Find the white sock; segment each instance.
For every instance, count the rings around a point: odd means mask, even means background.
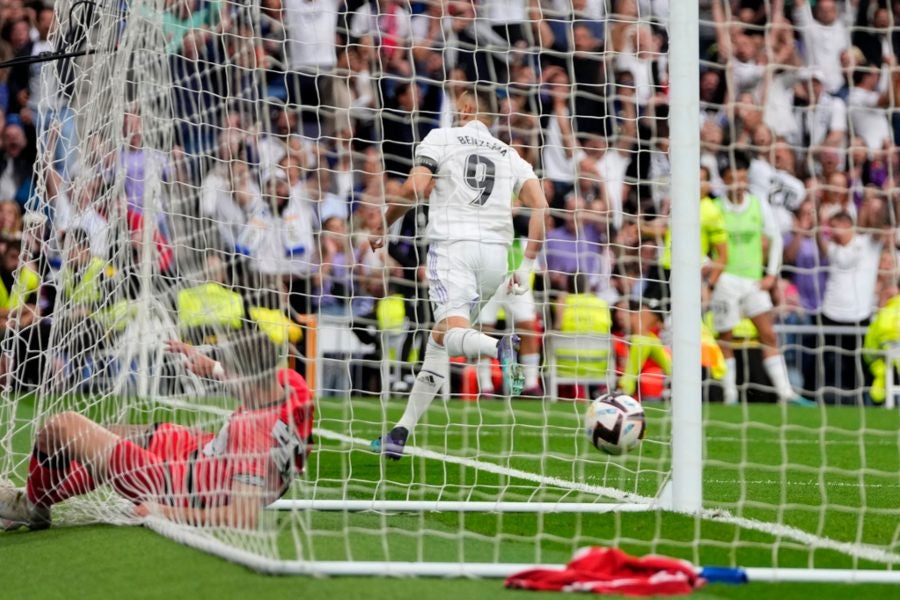
[[[763,362],[764,367],[781,401],[787,401],[793,398],[795,394],[790,382],[786,364],[783,355],[779,354],[764,359]]]
[[[736,359],[732,357],[725,359],[725,363],[726,371],[722,380],[724,394],[723,399],[724,404],[738,404],[738,393],[736,383]]]
[[[411,433],[421,416],[425,413],[438,392],[446,381],[449,374],[449,358],[446,348],[439,345],[429,336],[423,363],[412,388],[404,414],[398,422],[396,426],[405,428]]]
[[[451,357],[464,356],[468,358],[480,358],[484,357],[497,358],[497,352],[498,340],[492,337],[473,329],[456,327],[448,330],[445,335],[444,342],[447,352]]]
[[[492,359],[488,358],[481,358],[478,363],[477,366],[478,379],[480,391],[484,393],[492,393],[494,390],[492,375]]]
[[[537,353],[533,354],[519,354],[519,361],[523,366],[524,376],[525,378],[524,389],[534,388],[539,385],[539,376],[540,354]]]

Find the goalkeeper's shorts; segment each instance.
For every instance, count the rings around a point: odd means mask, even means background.
[[[148,441],[147,450],[164,461],[169,471],[170,477],[170,501],[171,505],[188,506],[193,505],[192,498],[195,494],[193,482],[193,470],[200,449],[213,438],[213,434],[199,432],[187,427],[171,423],[158,423]]]

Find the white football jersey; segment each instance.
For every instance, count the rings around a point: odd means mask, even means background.
[[[428,240],[433,242],[452,241],[472,241],[511,244],[513,237],[511,201],[528,179],[537,179],[531,165],[521,158],[514,149],[494,137],[482,122],[475,120],[461,127],[433,129],[417,147],[415,164],[431,169],[435,177],[435,186],[429,198]]]
[[[782,206],[791,211],[797,210],[806,198],[806,188],[802,180],[783,170],[777,170],[766,161],[759,159],[754,159],[751,163],[748,173],[749,191],[760,198],[767,199],[771,206]]]
[[[766,201],[773,210],[778,221],[782,233],[790,232],[793,222],[793,212],[797,210],[806,198],[806,188],[803,181],[785,171],[776,169],[766,161],[759,159],[754,159],[751,163],[748,173],[750,193]]]

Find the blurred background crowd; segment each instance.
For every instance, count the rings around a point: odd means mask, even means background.
[[[302,314],[345,323],[375,363],[388,355],[414,363],[430,318],[425,281],[427,205],[407,214],[382,252],[370,251],[368,236],[410,169],[416,144],[433,128],[453,125],[453,97],[475,82],[494,86],[500,107],[494,133],[535,166],[553,210],[535,284],[536,314],[522,326],[532,353],[541,354],[542,332],[610,334],[616,342],[609,362],[623,379],[607,381],[648,399],[665,397],[669,194],[668,61],[668,0],[262,0],[258,8],[221,0],[167,0],[125,18],[147,18],[165,39],[162,62],[168,66],[170,125],[164,136],[171,151],[160,157],[160,130],[147,131],[140,101],[128,106],[117,149],[81,124],[91,107],[80,106],[71,85],[78,61],[57,61],[41,74],[39,63],[0,69],[0,270],[3,328],[52,323],[59,299],[87,308],[63,318],[79,322],[137,277],[126,268],[110,274],[110,258],[126,239],[140,240],[146,218],[159,222],[152,237],[158,271],[187,336],[199,342],[210,327],[225,327],[272,307],[265,289],[288,297],[287,319],[309,325]],[[829,402],[883,402],[886,363],[882,354],[900,335],[897,309],[897,216],[900,166],[900,69],[900,3],[883,0],[700,0],[700,97],[703,194],[713,199],[727,194],[726,173],[748,161],[746,184],[775,220],[763,233],[782,246],[781,267],[771,293],[793,386],[806,398]],[[0,0],[0,60],[58,50],[54,6],[36,1]],[[750,399],[772,399],[752,323],[742,322],[735,331],[741,387]],[[21,251],[24,207],[30,200],[45,208],[41,250],[28,253],[30,275],[14,278]],[[365,370],[346,367],[352,351],[333,347],[330,356],[343,362],[332,388],[378,389]],[[110,324],[94,317],[95,326],[73,325],[82,346],[101,338]],[[147,208],[144,185],[152,176],[165,182],[160,204]],[[98,203],[113,181],[124,181],[121,204]],[[17,352],[38,352],[50,334],[46,331]],[[704,361],[711,380],[722,370],[719,356]],[[516,208],[516,234],[524,237],[528,215]],[[492,371],[481,369],[476,387],[490,388]],[[395,372],[395,390],[408,383],[408,368]],[[33,177],[39,152],[52,167]]]

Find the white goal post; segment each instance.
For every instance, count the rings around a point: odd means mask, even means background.
[[[771,135],[776,86],[794,111],[813,111],[793,85],[822,83],[806,57],[778,49],[786,37],[814,29],[801,6],[789,23],[781,0],[768,0],[752,23],[717,0],[712,12],[687,1],[463,0],[139,0],[129,3],[58,0],[44,64],[30,89],[41,92],[36,109],[37,160],[22,231],[0,233],[0,254],[21,248],[4,323],[0,364],[0,485],[22,487],[36,462],[72,470],[70,445],[49,459],[31,447],[51,416],[71,410],[161,455],[166,471],[168,506],[140,519],[120,486],[100,485],[68,494],[53,507],[53,523],[141,523],[167,537],[269,574],[506,577],[525,568],[564,564],[580,546],[603,545],[734,568],[751,581],[900,583],[900,508],[896,504],[897,412],[871,406],[826,407],[825,394],[867,397],[874,384],[860,375],[856,388],[823,381],[806,407],[789,403],[759,337],[734,342],[736,359],[725,359],[703,314],[710,307],[709,264],[734,222],[725,204],[744,151],[766,143],[753,158],[780,177],[792,160],[819,161],[803,136]],[[432,327],[429,281],[440,281],[427,243],[427,208],[418,206],[389,231],[386,248],[373,251],[369,237],[397,198],[425,134],[453,124],[461,92],[488,87],[498,102],[493,133],[534,167],[552,208],[531,298],[504,305],[489,334],[501,325],[522,334],[521,363],[534,384],[523,397],[506,396],[491,360],[453,363],[443,396],[434,401],[396,463],[369,448],[400,419]],[[642,400],[648,426],[642,445],[620,458],[601,453],[584,432],[585,403],[613,373],[616,386]],[[258,426],[268,445],[250,458],[232,456],[241,446],[229,424],[296,398],[295,373],[306,376],[316,407],[311,439]],[[822,343],[781,336],[787,386],[796,390],[805,353],[819,365],[851,355],[838,332],[809,317]],[[171,349],[175,339],[224,364],[264,365],[222,378]],[[608,349],[545,359],[550,335],[562,342],[587,335],[610,341]],[[267,510],[203,523],[213,511],[255,492]],[[529,209],[506,197],[514,205],[512,267],[520,260]],[[551,398],[540,388],[550,364],[578,381]],[[758,201],[759,230],[772,212],[797,220],[801,206],[776,206],[773,194]],[[892,345],[866,349],[866,364],[887,351],[887,407],[895,407]],[[894,220],[894,209],[870,187],[858,210],[860,222],[879,205]],[[709,31],[734,32],[733,46],[711,58]],[[778,278],[824,273],[827,264],[780,266]],[[723,404],[720,387],[739,372],[740,401]],[[841,146],[818,145],[852,163],[853,134]],[[720,77],[717,106],[705,95],[708,72]],[[231,350],[248,331],[260,336],[254,349]],[[769,229],[748,236],[782,248]],[[864,231],[885,255],[887,234]],[[278,349],[277,376],[264,364],[271,348]],[[473,174],[465,184],[490,197],[490,190]],[[709,205],[722,224],[710,235]],[[275,388],[278,402],[252,404]],[[866,174],[884,157],[873,150]],[[213,486],[227,469],[227,490]]]

